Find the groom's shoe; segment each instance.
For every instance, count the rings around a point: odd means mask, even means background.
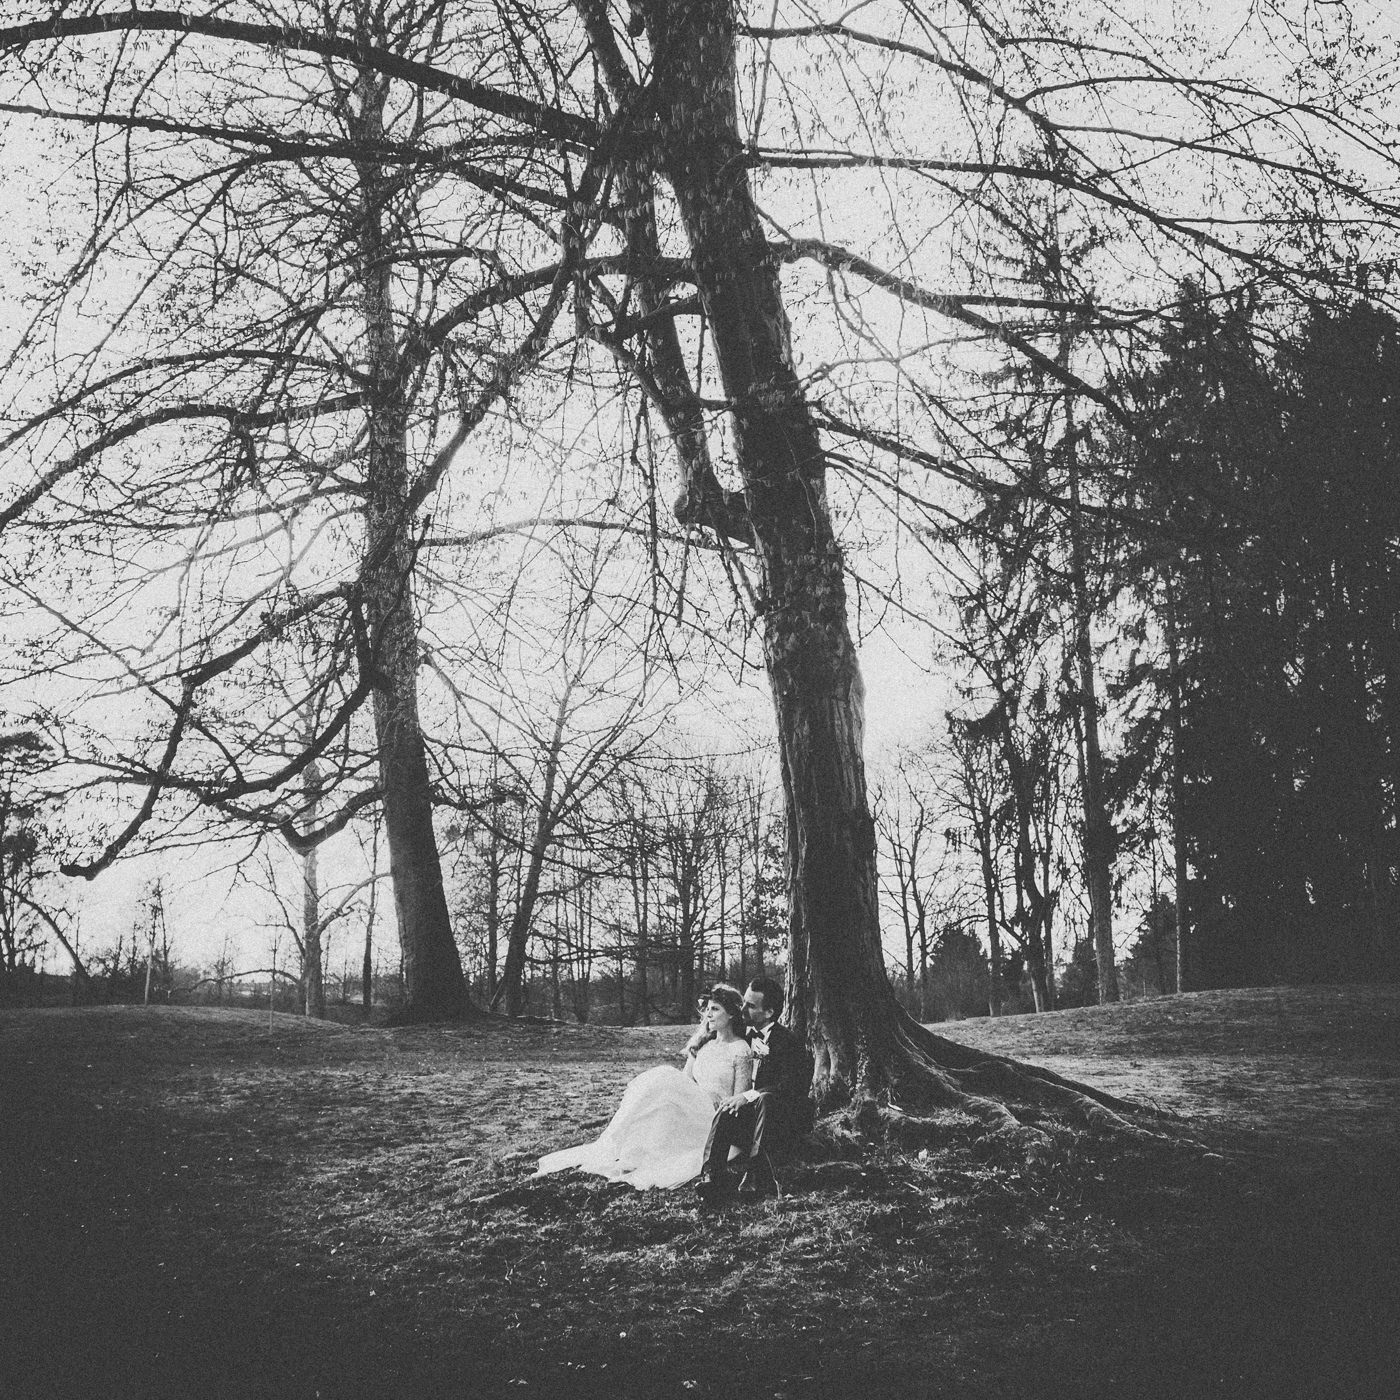
[[[776,1181],[770,1168],[766,1162],[761,1161],[750,1165],[744,1172],[739,1182],[737,1193],[740,1199],[746,1202],[762,1200],[780,1195]]]
[[[704,1207],[712,1207],[721,1203],[728,1196],[730,1183],[707,1170],[702,1172],[694,1187],[697,1202]]]

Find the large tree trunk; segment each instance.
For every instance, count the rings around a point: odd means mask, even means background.
[[[735,448],[761,564],[764,650],[776,715],[789,833],[790,909],[788,978],[792,1023],[814,1051],[817,1097],[826,1102],[880,1089],[904,1029],[915,1024],[898,1006],[886,977],[878,927],[874,825],[868,810],[863,759],[863,687],[847,623],[843,570],[826,503],[824,461],[817,433],[793,367],[778,277],[749,188],[736,122],[733,11],[727,0],[675,0],[650,7],[664,166],[681,212],[726,394],[734,406]]]
[[[444,894],[425,749],[418,714],[417,683],[420,649],[411,586],[413,567],[412,522],[407,513],[409,487],[406,398],[393,325],[391,248],[384,229],[388,190],[382,171],[373,162],[357,162],[362,196],[360,241],[362,300],[365,327],[368,443],[365,558],[361,577],[376,676],[373,703],[385,826],[403,964],[407,1018],[415,1020],[457,1017],[469,1010],[467,989]],[[358,135],[364,140],[381,139],[385,80],[368,75],[358,86]]]
[[[468,1010],[467,990],[444,893],[425,750],[418,718],[416,680],[419,647],[407,582],[410,565],[408,543],[391,528],[382,530],[372,503],[368,553],[375,562],[366,572],[366,602],[374,657],[380,676],[374,692],[374,713],[390,871],[402,951],[408,1018],[421,1019],[459,1016]]]
[[[899,1007],[887,977],[879,931],[875,831],[868,806],[863,758],[863,685],[847,619],[843,567],[825,496],[825,462],[814,422],[793,365],[779,278],[751,195],[736,122],[733,10],[727,0],[673,0],[648,6],[664,165],[688,235],[692,264],[728,400],[733,404],[734,446],[760,564],[764,654],[775,710],[787,818],[790,909],[788,961],[789,1019],[814,1055],[814,1092],[820,1105],[872,1100],[882,1090],[936,1073],[929,1053],[946,1052],[952,1062],[967,1060],[963,1052],[923,1030]]]
[[[690,247],[692,268],[733,416],[734,452],[761,574],[760,610],[767,672],[774,703],[787,815],[790,908],[787,1017],[814,1054],[814,1096],[825,1107],[853,1101],[860,1121],[876,1114],[875,1097],[887,1089],[906,1102],[955,1102],[998,1125],[1043,1141],[1043,1134],[1022,1128],[1003,1105],[965,1090],[957,1073],[1007,1087],[1013,1080],[1027,1097],[1064,1094],[1081,1106],[1090,1100],[1042,1071],[1021,1071],[931,1035],[899,1007],[886,973],[878,923],[875,828],[868,808],[863,757],[863,686],[847,622],[843,567],[825,498],[825,462],[814,421],[793,365],[779,278],[752,196],[736,118],[735,18],[731,0],[650,0],[638,6],[654,54],[651,100],[663,172],[673,188]],[[606,78],[625,88],[625,69],[606,29],[607,12],[593,0],[578,0]]]

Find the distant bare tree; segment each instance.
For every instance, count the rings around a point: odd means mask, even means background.
[[[928,806],[922,791],[909,785],[906,762],[902,755],[893,775],[874,790],[872,806],[878,839],[894,878],[883,881],[899,913],[905,945],[905,974],[911,1002],[909,1009],[921,1020],[926,1019],[927,970],[929,945],[928,911],[921,864],[931,838]]]

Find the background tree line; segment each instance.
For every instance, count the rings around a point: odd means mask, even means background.
[[[1099,1000],[1082,792],[1087,777],[1083,673],[1075,663],[1075,544],[1083,554],[1102,693],[1099,722],[1112,737],[1104,778],[1118,903],[1138,916],[1117,945],[1129,982],[1151,991],[1396,976],[1400,857],[1395,844],[1395,553],[1399,530],[1395,446],[1396,318],[1363,302],[1322,303],[1290,319],[1260,299],[1208,298],[1190,281],[1181,285],[1182,324],[1149,367],[1118,382],[1151,431],[1134,440],[1100,417],[1086,420],[1075,445],[1078,472],[1100,508],[1079,520],[1080,540],[1065,538],[1066,516],[1037,502],[1056,468],[1047,456],[953,543],[958,570],[945,646],[964,676],[961,705],[900,761],[887,790],[886,853],[897,874],[900,915],[924,962],[936,933],[979,925],[1003,980],[1028,978],[1038,1005],[1056,1004],[1050,974],[1062,962],[1071,998]]]

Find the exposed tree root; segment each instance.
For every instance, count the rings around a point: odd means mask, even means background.
[[[908,1019],[896,1023],[879,1046],[866,1046],[853,1087],[839,1113],[845,1128],[865,1139],[883,1139],[907,1147],[932,1147],[949,1139],[949,1112],[984,1126],[989,1140],[1035,1164],[1050,1161],[1060,1152],[1053,1128],[1090,1131],[1121,1139],[1162,1144],[1179,1140],[1152,1128],[1173,1117],[1154,1106],[1138,1104],[1066,1078],[1048,1069],[979,1051],[943,1039]]]

